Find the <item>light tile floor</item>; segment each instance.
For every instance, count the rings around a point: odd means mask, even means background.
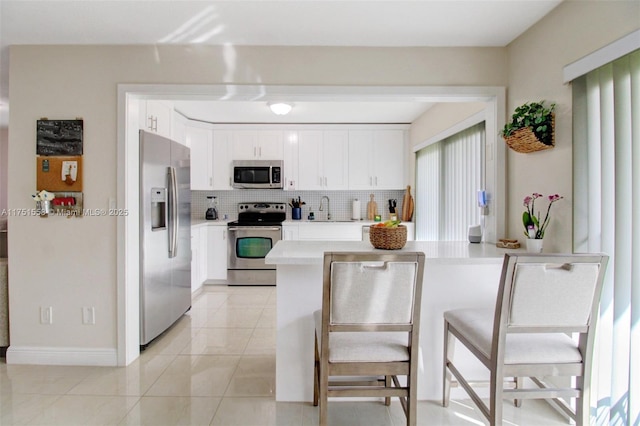
[[[194,299],[192,309],[127,368],[8,365],[0,360],[0,425],[317,425],[317,409],[310,403],[275,403],[275,287],[245,287],[205,286],[204,290]],[[331,402],[329,406],[329,424],[334,425],[404,425],[406,419],[397,401],[389,407],[377,402]],[[418,407],[418,425],[481,425],[486,423],[469,401],[452,401],[448,409],[435,402],[421,401]],[[567,425],[566,421],[543,402],[525,401],[522,408],[516,409],[509,403],[505,404],[505,424],[534,426]]]

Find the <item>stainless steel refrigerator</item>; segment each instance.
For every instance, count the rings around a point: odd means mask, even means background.
[[[167,329],[191,307],[191,248],[190,215],[191,205],[190,182],[190,149],[172,140],[141,130],[140,135],[140,316],[140,343],[142,348]]]

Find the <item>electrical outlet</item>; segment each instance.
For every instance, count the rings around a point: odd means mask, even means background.
[[[48,307],[40,307],[40,323],[42,324],[49,325],[53,323],[52,314],[52,307],[50,306]]]
[[[82,320],[84,325],[95,325],[95,307],[83,307],[82,310]]]

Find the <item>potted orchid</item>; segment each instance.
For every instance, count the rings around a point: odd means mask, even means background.
[[[544,218],[541,215],[539,210],[536,214],[535,207],[535,201],[539,198],[545,197],[539,193],[533,193],[532,195],[524,198],[523,204],[526,208],[522,215],[522,219],[525,230],[524,234],[527,238],[527,246],[530,251],[541,252],[542,248],[542,241],[550,221],[550,211],[553,204],[558,201],[564,198],[558,194],[549,195],[547,198],[549,204],[548,204]]]

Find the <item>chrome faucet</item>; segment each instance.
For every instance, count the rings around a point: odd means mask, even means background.
[[[326,199],[327,201],[327,220],[331,220],[330,205],[330,200],[328,196],[324,196],[321,198],[321,202],[319,207],[319,211],[323,211],[323,200]]]

